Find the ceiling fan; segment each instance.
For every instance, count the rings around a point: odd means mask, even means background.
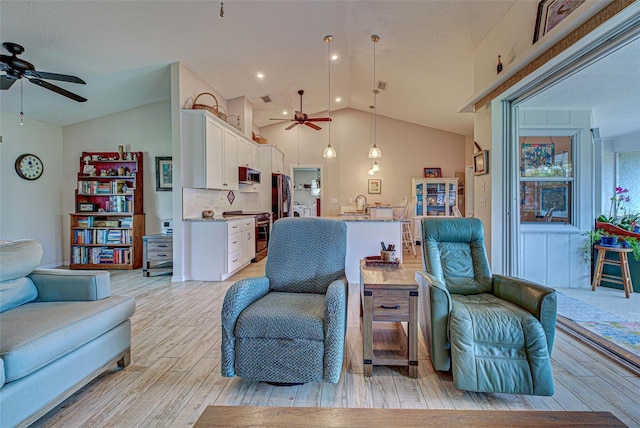
[[[272,118],[269,120],[286,120],[295,122],[284,129],[289,130],[298,125],[303,124],[308,126],[316,130],[322,129],[321,127],[311,122],[327,122],[333,120],[329,117],[317,118],[309,118],[308,115],[302,112],[302,97],[304,93],[304,90],[299,90],[298,93],[300,97],[300,111],[295,111],[294,118],[292,119],[288,119]]]
[[[16,43],[6,42],[1,45],[6,50],[13,55],[0,55],[0,70],[7,74],[0,76],[0,90],[8,90],[15,82],[24,77],[33,83],[47,89],[62,95],[78,102],[85,102],[87,99],[41,79],[54,80],[82,84],[86,84],[83,80],[75,76],[39,71],[35,69],[34,65],[16,56],[24,52],[24,48]]]

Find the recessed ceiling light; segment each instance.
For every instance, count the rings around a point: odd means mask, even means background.
[[[339,97],[338,97],[334,100],[337,102],[341,102],[341,98]]]
[[[287,115],[288,113],[286,110],[282,112],[283,115]]]
[[[338,59],[338,55],[337,54],[333,54],[331,57],[332,60],[334,61]]]
[[[264,78],[264,74],[259,72],[258,74],[257,72],[257,77],[258,79],[262,79]]]

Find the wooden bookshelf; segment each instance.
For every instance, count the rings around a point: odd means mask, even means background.
[[[143,211],[143,152],[131,152],[121,155],[117,152],[83,152],[80,158],[75,195],[75,212],[70,214],[70,269],[135,269],[142,266],[142,238],[145,234],[145,215]]]

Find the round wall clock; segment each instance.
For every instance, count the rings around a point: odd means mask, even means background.
[[[24,154],[19,156],[16,160],[15,164],[15,168],[18,175],[22,178],[28,180],[34,180],[38,179],[42,175],[44,167],[42,161],[36,155],[30,154]]]

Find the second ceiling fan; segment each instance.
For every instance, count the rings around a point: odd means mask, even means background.
[[[289,130],[298,125],[303,124],[308,126],[316,130],[323,129],[312,122],[328,122],[332,120],[332,119],[328,117],[316,118],[309,118],[308,115],[302,112],[302,97],[304,93],[304,90],[299,90],[298,93],[300,97],[300,111],[295,111],[294,118],[292,119],[288,119],[272,118],[269,120],[286,120],[295,122],[284,129]]]

